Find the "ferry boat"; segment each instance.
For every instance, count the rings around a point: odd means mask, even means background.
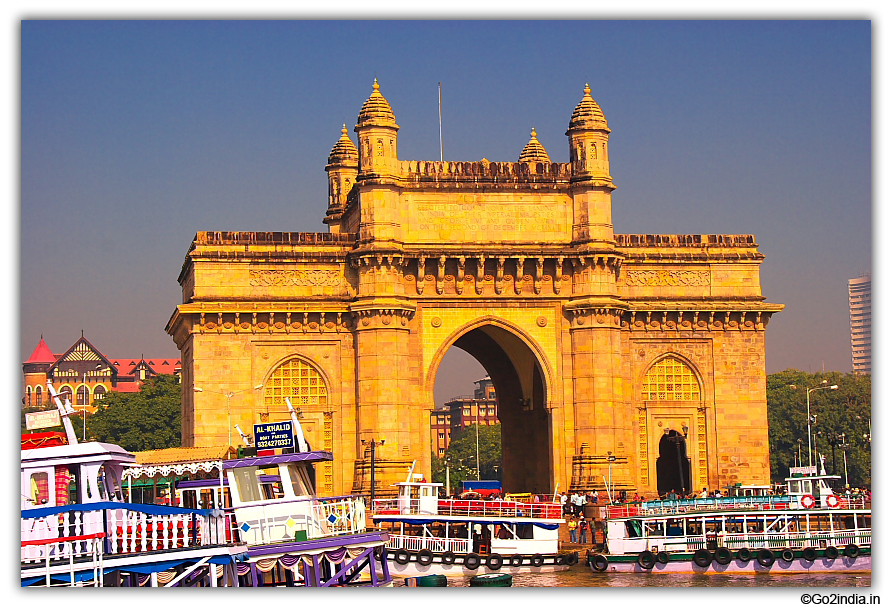
[[[779,496],[754,494],[716,498],[647,501],[607,507],[605,529],[608,554],[588,550],[585,558],[594,572],[704,573],[806,573],[829,572],[871,573],[871,510],[862,497],[840,496],[832,491],[827,481],[840,477],[816,473],[816,466],[791,468],[791,476],[786,479],[787,494]]]
[[[528,503],[517,501],[448,499],[439,498],[440,483],[424,482],[422,475],[412,473],[411,468],[406,482],[396,483],[398,494],[397,499],[376,499],[373,504],[372,519],[379,529],[388,533],[387,558],[393,574],[414,576],[432,574],[469,576],[484,571],[504,573],[557,571],[568,569],[580,559],[577,552],[559,553],[559,525],[565,523],[559,503]]]
[[[257,454],[257,448],[247,447],[253,454],[246,457],[203,463],[201,471],[214,476],[176,482],[176,496],[179,502],[189,506],[216,504],[225,520],[226,534],[247,544],[247,558],[236,567],[240,584],[246,586],[379,586],[392,584],[385,553],[389,535],[381,530],[367,531],[365,504],[361,497],[352,495],[321,497],[316,494],[314,464],[333,460],[332,452],[312,451],[304,439],[299,422],[290,402],[285,399],[292,414],[292,426],[296,447],[292,453]],[[155,472],[160,474],[197,469],[193,462],[159,467]]]
[[[41,433],[47,441],[34,441],[35,435],[22,435],[21,476],[21,586],[70,586],[195,586],[230,586],[238,584],[236,565],[249,556],[247,546],[226,537],[226,524],[221,511],[215,510],[125,503],[120,480],[126,467],[135,465],[135,456],[117,445],[98,442],[78,443],[68,416],[74,412],[69,401],[62,403],[49,381],[47,387],[60,413],[67,445],[60,433]]]

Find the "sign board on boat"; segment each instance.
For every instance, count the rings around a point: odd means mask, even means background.
[[[294,448],[294,436],[291,420],[282,422],[259,424],[254,424],[255,447],[258,449],[283,449]]]
[[[35,429],[47,428],[61,426],[60,415],[58,409],[51,410],[31,413],[26,413],[26,428],[30,430]]]
[[[813,475],[817,474],[817,466],[802,466],[800,467],[790,467],[789,471],[790,471],[791,476],[798,475]]]

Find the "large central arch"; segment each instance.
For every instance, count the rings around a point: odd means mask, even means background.
[[[484,367],[494,384],[498,403],[498,416],[502,429],[503,487],[506,492],[549,493],[553,482],[551,435],[551,418],[547,404],[547,375],[544,371],[543,364],[533,346],[510,327],[490,322],[483,322],[465,328],[439,349],[429,377],[428,388],[433,400],[433,381],[441,361],[449,347],[454,346],[468,353]]]

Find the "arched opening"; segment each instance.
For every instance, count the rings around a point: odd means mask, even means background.
[[[545,374],[536,355],[529,345],[514,333],[497,325],[488,324],[471,329],[457,338],[450,345],[469,354],[484,368],[495,389],[496,415],[501,427],[502,461],[497,476],[501,478],[503,491],[507,493],[525,492],[536,493],[550,493],[552,489],[551,420],[546,404]],[[482,403],[470,403],[469,411],[480,414]]]
[[[675,430],[668,430],[661,438],[659,444],[659,456],[656,462],[657,490],[660,495],[664,495],[672,490],[678,495],[686,495],[692,492],[691,484],[690,465],[686,450],[686,437]]]

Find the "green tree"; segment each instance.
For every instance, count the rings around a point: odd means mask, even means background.
[[[871,480],[870,420],[871,412],[871,377],[866,375],[843,374],[838,372],[810,373],[789,369],[767,376],[767,394],[771,476],[774,481],[782,481],[788,474],[789,468],[795,464],[799,450],[802,462],[809,462],[808,445],[806,399],[806,389],[823,386],[839,385],[837,390],[818,390],[810,392],[810,414],[817,418],[812,430],[813,461],[816,450],[826,457],[825,470],[844,477],[843,449],[838,446],[842,443],[849,445],[846,451],[846,468],[851,486],[870,486]]]
[[[181,446],[180,417],[181,387],[176,376],[162,373],[143,382],[139,392],[133,393],[110,392],[99,402],[96,412],[87,418],[87,439],[116,444],[129,451],[141,451]]]
[[[460,486],[463,480],[477,480],[477,442],[480,446],[480,480],[500,478],[502,459],[501,424],[488,426],[484,425],[477,426],[473,424],[462,429],[452,435],[450,445],[441,459],[432,453],[432,481],[445,483],[445,468],[449,464],[451,488]],[[479,434],[476,436],[476,427]]]

